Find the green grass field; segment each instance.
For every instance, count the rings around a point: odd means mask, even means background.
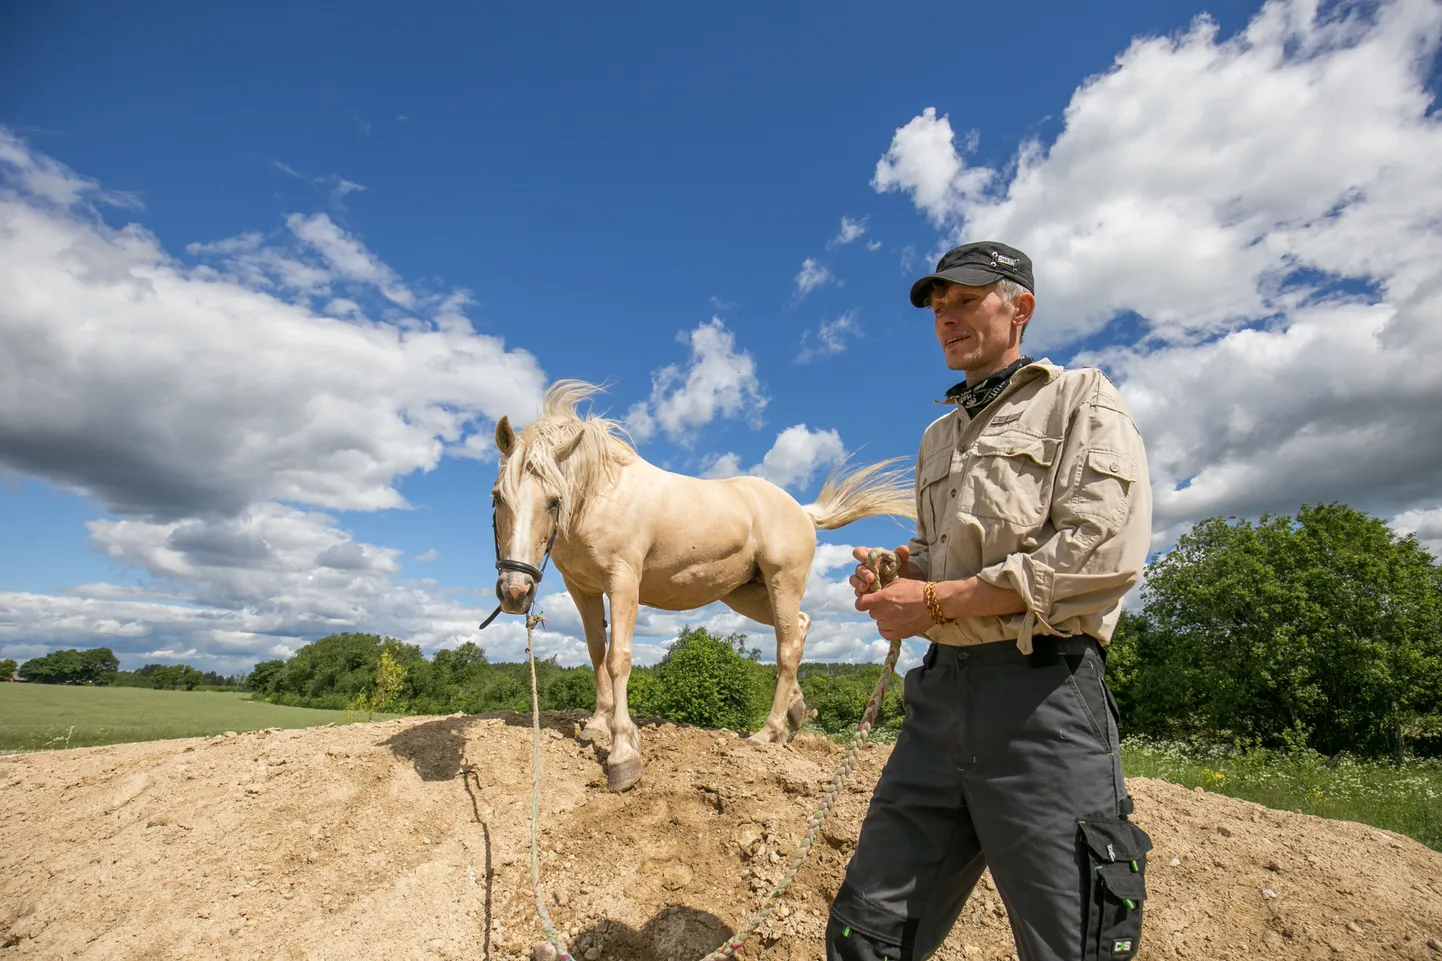
[[[1415,760],[1399,765],[1342,758],[1332,762],[1320,754],[1300,752],[1293,754],[1262,750],[1239,751],[1225,745],[1186,745],[1128,737],[1122,744],[1125,775],[1157,778],[1190,788],[1196,786],[1273,808],[1362,823],[1405,835],[1442,852],[1442,760]]]
[[[228,731],[242,732],[272,727],[300,728],[365,719],[339,711],[280,706],[252,700],[244,693],[184,692],[126,688],[0,683],[0,750],[29,750],[89,746],[150,740],[212,735]],[[377,720],[393,715],[376,715]]]

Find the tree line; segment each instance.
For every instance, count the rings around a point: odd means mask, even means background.
[[[529,713],[532,706],[528,663],[491,663],[482,649],[470,641],[427,659],[416,645],[377,634],[343,633],[326,636],[299,649],[291,658],[257,663],[246,681],[256,697],[276,704],[387,713],[483,713],[503,710]],[[775,666],[759,663],[760,649],[747,647],[742,633],[720,638],[702,628],[684,628],[657,665],[633,668],[628,685],[628,706],[634,716],[653,716],[707,727],[750,731],[760,726],[769,709],[775,684]],[[880,665],[802,665],[800,682],[808,702],[817,712],[814,722],[835,734],[855,726],[880,674]],[[542,710],[593,709],[595,701],[594,675],[590,667],[561,667],[554,656],[536,661],[537,696]],[[903,715],[900,678],[894,676],[876,727],[896,729]]]
[[[203,672],[187,664],[176,665],[148,664],[134,671],[120,671],[118,659],[109,647],[101,647],[84,650],[62,649],[18,664],[11,658],[0,660],[0,680],[9,680],[17,675],[31,683],[131,687],[172,690],[199,690],[204,689],[239,690],[244,687],[246,674],[222,675],[215,671]]]

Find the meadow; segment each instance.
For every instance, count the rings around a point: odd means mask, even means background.
[[[366,719],[344,711],[282,706],[251,700],[248,693],[167,691],[134,688],[4,683],[0,685],[0,750],[36,750],[212,735],[228,731],[242,732],[273,727],[298,728]]]
[[[1282,752],[1258,748],[1242,749],[1226,744],[1190,744],[1130,737],[1121,742],[1125,776],[1157,778],[1190,788],[1197,787],[1278,809],[1362,823],[1412,837],[1435,850],[1442,851],[1442,759],[1414,759],[1401,764],[1353,759],[1344,755],[1333,759],[1311,751]]]

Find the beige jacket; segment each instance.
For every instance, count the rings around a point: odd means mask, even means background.
[[[1117,388],[1094,367],[1066,370],[1043,360],[1017,370],[1005,391],[972,422],[960,405],[931,424],[924,434],[916,466],[917,534],[910,544],[911,558],[932,582],[976,577],[987,583],[1017,591],[1027,604],[1025,614],[965,618],[932,628],[925,636],[940,644],[966,645],[1014,638],[1023,654],[1031,651],[1033,634],[1090,635],[1107,644],[1120,616],[1122,598],[1138,581],[1149,550],[1152,503],[1145,449],[1142,438]]]

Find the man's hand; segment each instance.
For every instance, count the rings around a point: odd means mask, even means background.
[[[871,548],[858,547],[853,550],[853,557],[859,562],[852,577],[849,578],[849,583],[853,588],[858,598],[868,593],[876,581],[876,574],[867,565]],[[900,578],[906,577],[909,569],[909,548],[902,546],[894,549]]]
[[[898,578],[876,593],[860,594],[855,603],[856,610],[870,614],[876,623],[881,636],[890,641],[921,635],[934,624],[926,606],[923,595],[924,583],[918,579]]]

